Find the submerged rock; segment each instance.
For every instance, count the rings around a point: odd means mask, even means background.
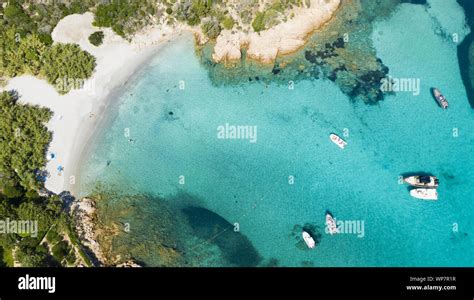
[[[201,207],[185,207],[182,212],[187,216],[190,225],[197,236],[208,241],[210,243],[217,245],[221,251],[223,256],[230,264],[242,267],[247,267],[256,266],[260,263],[262,259],[257,251],[247,237],[239,232],[234,232],[234,225],[230,223],[222,217],[211,211]]]
[[[208,69],[211,81],[216,85],[236,85],[251,82],[259,81],[265,84],[272,82],[284,85],[302,80],[330,79],[352,100],[360,100],[368,104],[372,104],[384,99],[385,94],[380,90],[381,84],[380,80],[386,77],[389,70],[378,57],[372,43],[372,25],[380,15],[387,16],[396,8],[400,1],[348,1],[343,3],[334,16],[325,26],[313,34],[304,48],[290,55],[278,57],[272,66],[264,65],[242,59],[230,65],[212,63],[212,52],[204,47],[200,51],[202,64]]]

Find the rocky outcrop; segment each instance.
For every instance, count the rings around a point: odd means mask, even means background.
[[[96,222],[97,218],[96,211],[96,204],[94,200],[87,198],[82,198],[84,199],[77,200],[72,203],[70,210],[71,217],[73,218],[74,226],[75,231],[82,243],[89,251],[86,251],[96,266],[100,266],[104,264],[105,258],[101,250],[100,244],[96,241]]]
[[[119,256],[121,255],[114,256],[109,253],[113,237],[118,234],[119,230],[112,225],[108,226],[100,223],[97,211],[97,205],[95,200],[90,198],[83,198],[73,202],[70,208],[70,213],[74,221],[74,227],[75,231],[78,236],[85,251],[95,266],[122,267],[140,267],[142,266],[132,259],[128,258],[126,259]]]
[[[126,261],[122,263],[117,264],[116,267],[143,267],[137,263],[136,262],[132,260],[127,260],[129,261]]]
[[[263,31],[246,33],[238,31],[223,30],[216,40],[216,44],[214,48],[213,59],[217,62],[223,62],[237,60],[241,59],[242,54],[241,50],[247,47],[247,56],[263,63],[273,63],[278,55],[283,54],[288,54],[297,50],[304,45],[309,34],[321,27],[330,20],[340,5],[340,0],[312,0],[309,8],[294,8],[294,18]]]

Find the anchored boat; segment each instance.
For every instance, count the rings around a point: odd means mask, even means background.
[[[326,212],[326,220],[327,232],[331,234],[332,235],[338,233],[338,230],[337,225],[335,220],[331,214],[330,212]]]
[[[410,191],[410,195],[418,199],[427,200],[438,200],[438,194],[436,189],[417,188]]]
[[[437,101],[441,108],[446,109],[447,109],[449,105],[447,100],[446,99],[437,88],[432,88],[432,91],[433,95]]]
[[[415,176],[410,176],[403,179],[405,182],[412,186],[419,187],[428,187],[433,188],[438,187],[439,183],[438,179],[434,176],[417,175]]]
[[[314,240],[308,232],[304,231],[302,233],[303,238],[305,242],[308,247],[308,248],[313,249],[315,246],[315,242]]]
[[[344,149],[347,144],[347,142],[342,139],[342,138],[335,134],[330,134],[330,140],[342,149]]]

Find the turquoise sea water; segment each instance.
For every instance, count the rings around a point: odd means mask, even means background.
[[[192,37],[177,40],[164,49],[122,96],[112,111],[115,115],[103,131],[82,172],[82,194],[90,192],[97,181],[133,192],[159,196],[179,206],[182,199],[215,212],[232,224],[238,223],[242,234],[246,236],[264,260],[274,258],[282,266],[474,266],[474,159],[474,112],[470,107],[463,87],[456,55],[456,46],[445,33],[465,31],[463,22],[436,18],[437,12],[458,7],[433,1],[433,9],[428,12],[424,6],[402,4],[390,18],[376,23],[372,39],[378,55],[390,69],[391,77],[420,78],[420,96],[407,92],[399,92],[372,106],[352,102],[330,80],[298,81],[292,90],[283,85],[252,82],[246,84],[214,87],[194,52]],[[427,202],[411,198],[405,185],[398,184],[399,175],[421,171],[432,173],[440,178],[439,202]],[[364,222],[364,237],[360,238],[353,234],[328,235],[323,232],[325,210],[330,210],[337,219]],[[293,235],[294,226],[307,223],[319,226],[322,234],[319,245],[313,250],[302,249]],[[217,139],[217,127],[227,123],[234,125],[248,125],[257,127],[257,141],[224,139]],[[430,94],[430,87],[439,87],[451,103],[445,112],[439,108]],[[328,139],[331,132],[346,136],[348,146],[342,151]],[[153,259],[141,258],[149,265],[153,265]],[[294,185],[288,182],[289,176],[294,176]],[[184,184],[180,184],[180,176],[184,176]],[[438,32],[441,25],[447,32]]]

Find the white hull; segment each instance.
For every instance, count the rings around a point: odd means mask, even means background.
[[[326,220],[327,232],[331,234],[332,235],[338,233],[338,230],[336,222],[334,218],[328,213],[326,215]]]
[[[447,109],[449,105],[446,99],[441,93],[438,89],[434,88],[433,89],[433,94],[438,103],[443,109]]]
[[[314,239],[310,236],[310,234],[303,230],[302,235],[305,242],[308,247],[308,248],[313,249],[315,247],[315,243]]]
[[[436,190],[437,189],[433,189],[417,188],[419,189],[414,189],[410,191],[410,195],[418,199],[427,200],[438,200],[438,194]]]
[[[348,143],[341,138],[335,134],[330,134],[330,140],[334,143],[339,147],[342,149],[344,149],[347,144]]]
[[[432,176],[426,176],[430,178],[429,182],[421,182],[420,177],[421,176],[410,176],[410,177],[403,178],[405,182],[412,186],[419,187],[432,187],[430,188],[438,187],[438,181],[436,177]]]

